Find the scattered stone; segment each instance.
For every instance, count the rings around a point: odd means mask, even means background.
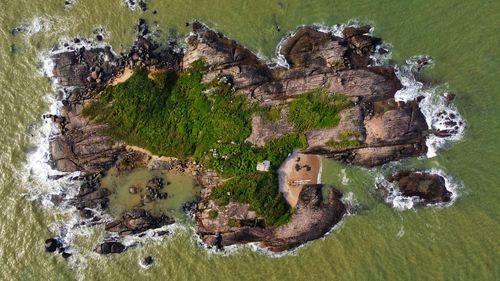
[[[95,252],[105,255],[112,254],[121,253],[126,250],[126,246],[121,243],[116,241],[107,241],[102,243],[96,247]]]
[[[46,252],[54,252],[59,249],[62,245],[58,240],[54,238],[50,238],[50,239],[45,240],[45,248]]]
[[[148,256],[142,259],[142,264],[147,267],[148,266],[152,265],[154,261],[153,257],[152,256]]]
[[[131,194],[135,194],[139,193],[139,188],[136,186],[131,186],[129,189],[129,193]]]

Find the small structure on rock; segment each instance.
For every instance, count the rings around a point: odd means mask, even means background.
[[[270,161],[268,160],[264,160],[264,161],[257,164],[256,169],[257,171],[268,172],[270,168]]]

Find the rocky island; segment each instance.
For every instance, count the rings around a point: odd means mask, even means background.
[[[186,39],[186,46],[178,46],[174,41],[162,47],[150,37],[144,20],[137,25],[138,37],[128,53],[115,54],[110,47],[78,48],[53,53],[53,76],[61,87],[63,99],[60,114],[44,116],[57,124],[61,132],[52,137],[50,143],[51,160],[55,169],[65,172],[81,172],[75,180],[83,181],[78,194],[72,201],[87,224],[105,224],[106,231],[117,234],[96,247],[96,251],[103,254],[123,252],[126,248],[117,237],[140,234],[148,230],[174,223],[174,219],[166,215],[154,215],[139,205],[108,222],[101,219],[98,212],[109,208],[110,191],[102,186],[101,179],[112,169],[124,173],[140,168],[168,171],[191,176],[201,185],[201,191],[195,202],[186,206],[193,214],[197,234],[206,245],[220,249],[228,245],[254,243],[273,252],[289,250],[323,236],[345,216],[348,207],[342,199],[342,192],[335,187],[321,184],[321,155],[354,165],[373,167],[404,158],[424,155],[427,151],[426,140],[428,136],[445,137],[454,133],[453,125],[449,130],[430,130],[419,107],[420,98],[405,102],[396,100],[394,95],[403,87],[393,66],[378,65],[373,56],[387,52],[381,45],[381,40],[370,35],[370,26],[345,27],[340,35],[327,32],[316,26],[302,26],[281,41],[278,50],[279,63],[268,63],[240,44],[196,21],[192,23],[193,31]],[[422,196],[432,201],[450,199],[446,192],[427,197],[426,189],[412,182],[430,181],[429,186],[440,186],[440,180],[427,175],[400,174],[392,179],[407,187],[409,194]],[[160,187],[151,187],[149,200],[166,197]],[[49,240],[48,244],[52,251],[56,242]],[[138,192],[130,186],[130,193]]]

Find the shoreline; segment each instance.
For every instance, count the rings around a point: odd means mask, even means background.
[[[149,157],[148,164],[155,161],[164,162],[170,162],[178,160],[178,159],[171,157],[163,157],[156,156],[146,150],[139,147],[124,145],[124,151],[129,152],[143,154]],[[129,78],[132,73],[131,69],[128,67],[124,67],[122,73],[114,76],[106,85],[115,85],[124,81]],[[277,59],[278,61],[281,58],[286,61],[286,55],[282,53],[282,49],[286,42],[288,40],[297,34],[300,28],[297,28],[294,32],[290,33],[281,40],[276,49]],[[319,165],[316,177],[316,184],[321,184],[322,168],[323,170],[322,160],[320,156],[315,156],[319,158]],[[53,75],[48,75],[53,81],[55,88],[58,88],[58,78]],[[196,177],[198,170],[189,170],[189,173],[193,173],[192,177]],[[272,59],[263,62],[269,66],[272,62]],[[58,53],[65,52],[59,50],[59,51],[51,53],[51,57]],[[277,171],[281,182],[282,180],[280,170]],[[44,68],[46,73],[46,68],[51,66],[44,63]],[[275,67],[284,67],[278,63],[279,64]],[[370,33],[371,35],[374,29],[370,29]],[[287,62],[287,69],[291,67]],[[279,188],[277,187],[282,192],[281,184]],[[55,63],[51,62],[53,63],[52,67],[55,67]],[[336,26],[337,29],[343,26],[337,26]],[[55,112],[59,114],[60,110]],[[305,242],[300,245],[309,243]],[[344,26],[345,28],[351,26]],[[203,189],[207,189],[205,186]],[[203,174],[204,172],[200,172]],[[335,227],[335,223],[333,227]]]

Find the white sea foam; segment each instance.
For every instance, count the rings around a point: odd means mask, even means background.
[[[40,17],[34,17],[34,18],[24,23],[17,27],[12,31],[15,33],[25,33],[28,37],[41,32],[45,32],[51,30],[52,25],[50,20],[46,18]]]
[[[405,196],[400,192],[399,188],[396,183],[392,183],[386,180],[382,174],[378,174],[375,179],[375,185],[377,189],[383,188],[386,191],[385,202],[391,204],[394,208],[402,211],[412,209],[416,206],[422,204],[424,201],[417,196]],[[440,176],[444,179],[446,189],[451,192],[450,202],[435,203],[433,204],[426,204],[427,207],[448,207],[452,205],[456,200],[459,196],[459,191],[461,188],[461,184],[452,177],[444,172],[443,170],[433,168],[429,170],[423,171],[425,173],[436,174]]]
[[[144,2],[142,3],[147,4],[147,1],[145,0],[123,0],[124,5],[128,7],[130,10],[135,11],[140,10],[141,8],[139,4],[140,2]]]
[[[340,170],[341,182],[344,185],[348,185],[350,181],[350,180],[347,175],[346,170],[345,168],[344,168]]]
[[[341,199],[341,200],[346,206],[347,213],[348,215],[352,215],[356,213],[360,206],[359,202],[353,192],[347,192],[346,195],[345,193]]]
[[[405,232],[403,224],[400,228],[400,229],[396,235],[396,239],[397,237],[398,239],[404,236]]]
[[[426,144],[428,148],[427,157],[431,158],[437,155],[437,151],[445,147],[450,141],[457,141],[463,138],[465,127],[465,122],[458,110],[445,97],[449,94],[441,87],[436,87],[428,88],[421,82],[416,79],[415,75],[419,67],[418,60],[423,57],[414,57],[407,60],[405,65],[396,68],[396,74],[403,87],[395,95],[396,101],[401,101],[405,102],[414,100],[418,98],[423,98],[419,103],[421,111],[425,117],[428,126],[430,130],[435,131],[450,132],[450,136],[440,137],[430,134],[426,140]]]

